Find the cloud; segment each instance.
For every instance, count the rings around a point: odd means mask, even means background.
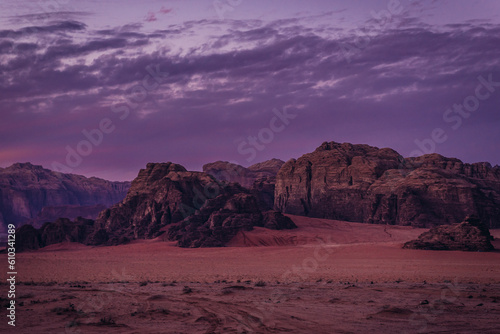
[[[32,14],[9,16],[9,23],[14,24],[30,24],[34,22],[43,23],[53,21],[62,21],[71,20],[76,21],[84,19],[88,17],[93,14],[91,12],[75,11],[66,11],[48,12],[43,13]]]
[[[38,26],[36,32],[17,41],[6,38],[0,39],[1,62],[0,97],[3,107],[3,121],[0,140],[21,146],[36,142],[46,157],[43,163],[64,159],[66,145],[76,145],[82,138],[82,130],[96,127],[103,116],[112,119],[117,129],[82,165],[82,173],[90,166],[102,166],[138,168],[149,161],[170,160],[195,168],[214,159],[235,160],[245,164],[246,156],[238,154],[237,143],[269,126],[273,108],[289,107],[298,117],[259,154],[258,161],[275,156],[284,159],[306,152],[325,140],[364,142],[374,145],[395,147],[404,155],[415,149],[414,139],[424,139],[436,127],[445,128],[451,140],[440,147],[440,152],[473,160],[484,160],[472,149],[459,153],[453,143],[464,142],[443,120],[443,112],[475,91],[478,76],[492,73],[494,80],[500,81],[500,26],[471,22],[434,28],[409,19],[403,26],[394,25],[369,36],[361,43],[356,43],[359,31],[347,30],[330,36],[295,19],[282,22],[200,20],[169,25],[166,29],[150,32],[140,25],[93,31],[79,21]],[[480,112],[470,116],[461,130],[489,148],[488,142],[480,135],[497,131],[500,119],[495,109],[500,95],[492,95],[491,99],[482,103]],[[180,52],[164,44],[175,37],[197,36],[215,27],[219,28],[219,34],[211,34],[199,44],[186,47]],[[144,82],[154,66],[169,74],[166,80],[137,102]],[[127,107],[131,113],[124,122],[120,119],[111,106]],[[59,37],[45,45],[28,39],[46,35]],[[340,46],[351,45],[348,59]],[[476,124],[484,124],[483,130],[472,130]],[[492,155],[492,163],[500,163],[500,157]]]
[[[166,8],[163,6],[162,6],[159,12],[160,13],[164,14],[168,14],[172,12],[174,10],[171,8]]]

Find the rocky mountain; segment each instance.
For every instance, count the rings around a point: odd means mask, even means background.
[[[404,244],[403,248],[412,249],[439,250],[483,251],[490,251],[494,249],[491,243],[492,237],[487,227],[476,217],[467,217],[462,223],[435,227],[420,235],[417,240],[410,241]]]
[[[125,198],[120,202],[101,212],[95,221],[79,218],[72,222],[68,219],[59,219],[52,223],[45,223],[39,230],[30,225],[25,225],[17,230],[18,250],[37,249],[55,243],[65,241],[79,242],[90,245],[114,245],[126,243],[131,240],[155,238],[165,233],[166,240],[176,240],[181,247],[210,247],[223,246],[241,230],[247,231],[259,226],[274,229],[288,229],[297,227],[292,221],[278,212],[263,212],[256,197],[252,195],[251,191],[237,184],[218,181],[211,175],[201,172],[189,172],[181,165],[170,163],[149,163],[145,169],[141,169],[137,177],[133,182]]]
[[[161,228],[169,224],[178,222],[191,215],[204,204],[207,198],[217,195],[222,190],[217,181],[210,175],[200,172],[189,172],[182,165],[170,163],[149,163],[145,169],[141,169],[138,175],[133,181],[126,197],[119,203],[102,212],[96,220],[96,229],[93,235],[108,235],[108,243],[115,244],[119,243],[119,239],[125,237],[129,239],[153,238],[159,235]],[[92,240],[94,236],[90,236],[89,243],[94,244],[102,243],[100,239]]]
[[[157,237],[165,232],[165,227],[176,225],[168,233],[170,240],[178,240],[180,246],[193,247],[222,246],[234,236],[239,230],[266,225],[257,200],[249,191],[236,183],[228,183],[219,181],[207,173],[187,171],[182,165],[170,163],[151,163],[141,170],[123,201],[100,213],[93,231],[86,240],[86,244],[119,244],[134,239],[144,239]],[[212,224],[216,211],[218,215],[217,223]],[[267,226],[282,227],[279,224]]]
[[[236,164],[222,161],[206,164],[203,167],[203,171],[213,176],[220,181],[239,183],[242,186],[249,189],[254,196],[257,197],[260,207],[266,210],[271,210],[274,206],[274,195],[276,175],[284,163],[284,161],[277,159],[270,160],[255,164],[247,168]]]
[[[33,165],[29,163],[16,163],[9,167],[0,169],[0,223],[5,224],[12,223],[17,224],[36,218],[44,207],[69,206],[88,206],[103,205],[107,207],[124,199],[131,182],[113,182],[93,177],[89,178],[73,174],[65,174],[45,169],[41,166]]]
[[[424,227],[461,222],[466,215],[476,215],[491,228],[500,226],[500,167],[484,163],[466,164],[457,159],[447,158],[437,154],[405,159],[392,149],[345,143],[325,142],[313,152],[299,158],[290,160],[283,165],[276,177],[275,200],[275,209],[290,214],[358,222],[409,225]]]

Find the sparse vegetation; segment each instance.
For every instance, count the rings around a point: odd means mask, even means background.
[[[255,285],[257,287],[263,287],[267,285],[266,282],[265,282],[261,280],[260,280],[256,282]]]
[[[56,307],[51,310],[51,312],[53,312],[57,314],[58,315],[63,315],[63,314],[76,312],[76,310],[74,304],[69,303],[68,307]]]
[[[116,322],[113,318],[109,316],[110,317],[105,317],[101,318],[98,324],[96,325],[103,326],[112,326],[116,324]]]

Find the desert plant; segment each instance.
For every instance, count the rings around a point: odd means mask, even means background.
[[[266,282],[265,282],[261,280],[260,280],[256,282],[255,285],[257,287],[262,287],[266,286]]]

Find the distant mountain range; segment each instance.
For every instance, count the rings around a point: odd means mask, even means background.
[[[79,175],[55,172],[30,163],[16,163],[9,167],[0,169],[0,226],[11,223],[18,224],[29,222],[39,225],[45,221],[52,221],[62,216],[72,218],[79,216],[90,218],[95,218],[100,211],[122,200],[125,196],[130,186],[130,182],[113,182],[93,177],[89,178]]]

